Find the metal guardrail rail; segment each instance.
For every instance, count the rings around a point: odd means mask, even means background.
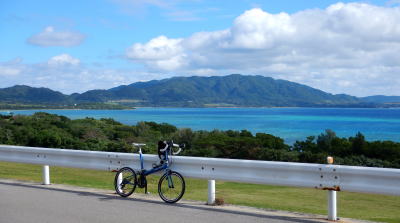
[[[228,159],[172,156],[172,168],[187,177],[198,178],[212,180],[220,180],[251,183],[303,187],[313,188],[327,190],[331,192],[342,191],[362,192],[379,194],[400,195],[400,169],[380,168],[347,166],[326,164],[316,164],[285,162],[261,161]],[[0,161],[48,165],[102,170],[108,171],[117,170],[122,167],[127,166],[137,170],[140,168],[139,155],[123,153],[90,151],[59,149],[29,147],[5,145],[0,145]],[[151,168],[152,163],[159,161],[157,155],[144,155],[145,164],[145,168]],[[334,221],[336,218],[336,198],[335,194],[329,194],[330,206],[334,205]]]

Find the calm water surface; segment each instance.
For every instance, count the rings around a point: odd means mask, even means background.
[[[75,119],[89,117],[98,118],[112,118],[125,124],[133,125],[140,121],[147,121],[164,122],[172,124],[178,127],[186,127],[198,130],[210,130],[217,129],[226,130],[230,129],[235,130],[239,130],[246,129],[254,133],[259,132],[269,133],[284,138],[286,142],[290,144],[298,140],[304,140],[307,136],[314,135],[318,135],[326,129],[331,129],[336,132],[338,136],[343,137],[353,136],[358,132],[362,132],[368,140],[390,140],[400,142],[400,109],[355,109],[333,108],[139,108],[135,110],[43,110],[11,111],[17,114],[23,114],[27,115],[40,111],[62,115]]]

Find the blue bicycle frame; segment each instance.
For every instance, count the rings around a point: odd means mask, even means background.
[[[149,170],[145,170],[144,167],[144,161],[142,153],[141,148],[139,148],[140,161],[141,167],[141,173],[139,173],[143,176],[147,176],[154,173],[162,170],[166,170],[165,173],[167,173],[169,172],[169,168],[168,153],[169,152],[165,151],[165,159],[163,160],[164,162],[161,166],[153,168]],[[174,188],[173,183],[170,176],[167,175],[168,185],[169,188]]]

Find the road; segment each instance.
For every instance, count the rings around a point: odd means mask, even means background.
[[[0,179],[0,223],[16,223],[55,222],[60,223],[83,222],[116,222],[120,223],[127,222],[160,223],[167,222],[171,223],[176,222],[188,222],[192,223],[203,222],[225,222],[229,223],[256,222],[285,223],[301,223],[328,222],[322,219],[325,216],[319,216],[295,214],[286,212],[270,211],[253,208],[226,205],[222,206],[208,206],[201,202],[184,200],[172,205],[162,202],[161,199],[154,195],[135,194],[128,198],[122,198],[112,193],[112,191],[83,188],[61,185],[41,185],[37,183],[22,182]],[[344,222],[354,222],[349,220],[341,220]]]

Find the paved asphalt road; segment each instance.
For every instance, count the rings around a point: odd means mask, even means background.
[[[299,223],[328,222],[321,219],[324,216],[318,216],[302,215],[284,212],[269,211],[246,207],[230,206],[208,206],[203,203],[185,200],[173,205],[166,204],[160,200],[157,196],[151,195],[133,194],[131,198],[121,198],[110,191],[102,190],[98,190],[61,185],[50,185],[46,186],[35,183],[20,182],[8,180],[0,179],[0,223],[22,223],[51,222],[57,223],[96,222],[119,223],[127,222],[156,223],[161,223],[188,222],[192,223],[203,222],[225,222],[229,223],[256,222],[285,223]],[[349,220],[345,220],[342,222],[354,222]]]

